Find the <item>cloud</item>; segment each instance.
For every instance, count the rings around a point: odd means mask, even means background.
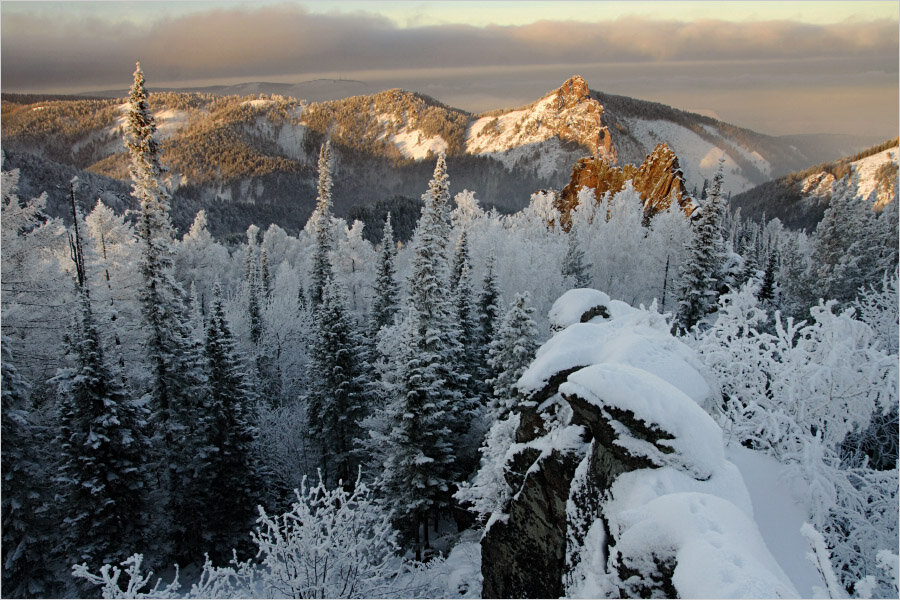
[[[2,86],[13,90],[63,88],[74,86],[127,85],[134,61],[140,59],[150,80],[172,84],[178,81],[221,78],[261,78],[296,74],[399,69],[459,68],[618,62],[641,64],[715,59],[729,61],[768,60],[803,60],[817,58],[890,58],[896,66],[898,39],[897,21],[848,22],[830,25],[813,25],[787,21],[741,23],[720,21],[664,21],[633,17],[594,23],[542,21],[522,26],[491,26],[439,25],[399,28],[386,19],[367,14],[313,14],[298,6],[283,5],[244,9],[229,7],[156,21],[145,27],[86,18],[55,20],[19,13],[5,15],[2,24]]]

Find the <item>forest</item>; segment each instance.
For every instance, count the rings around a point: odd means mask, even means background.
[[[538,349],[556,333],[549,315],[555,300],[571,289],[593,288],[650,315],[691,352],[715,399],[703,408],[731,443],[766,454],[808,485],[801,499],[830,597],[897,597],[898,497],[898,208],[896,182],[892,202],[877,212],[856,198],[856,180],[841,179],[820,222],[809,232],[788,229],[778,219],[751,222],[728,210],[720,170],[687,218],[677,204],[648,218],[633,186],[598,197],[582,188],[568,230],[562,229],[554,191],[535,192],[524,209],[509,215],[483,209],[475,191],[452,191],[453,157],[437,156],[431,180],[422,182],[421,213],[408,241],[398,242],[390,212],[372,207],[383,227],[377,234],[333,214],[332,182],[339,177],[327,137],[319,152],[316,207],[303,230],[293,236],[277,225],[248,227],[245,242],[226,247],[210,234],[206,211],[198,212],[187,234],[176,237],[157,128],[138,67],[123,128],[136,211],[116,214],[75,178],[70,183],[71,225],[44,213],[46,197],[19,198],[16,170],[2,172],[2,594],[10,597],[480,597],[478,539],[510,492],[498,466],[524,400],[521,382]],[[439,109],[414,101],[426,121]],[[567,591],[583,589],[584,580],[568,582]]]

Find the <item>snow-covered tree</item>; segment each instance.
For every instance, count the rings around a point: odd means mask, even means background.
[[[373,333],[377,333],[381,328],[391,323],[398,308],[399,285],[396,278],[396,267],[395,263],[397,250],[394,240],[390,213],[388,213],[383,230],[382,240],[380,248],[375,285],[375,292],[372,310],[372,327]]]
[[[589,264],[585,264],[584,251],[580,248],[577,233],[577,228],[573,226],[569,231],[567,235],[567,250],[562,267],[562,273],[571,283],[572,287],[577,287],[579,288],[588,287],[590,280],[588,273],[588,269],[592,266]]]
[[[174,276],[174,248],[173,229],[170,218],[170,196],[163,181],[164,170],[159,161],[160,149],[155,137],[156,129],[155,119],[148,105],[143,73],[138,62],[131,88],[125,133],[125,144],[129,152],[133,195],[140,202],[140,214],[136,228],[141,247],[140,270],[143,281],[139,297],[146,328],[146,347],[149,375],[149,405],[151,410],[153,433],[162,469],[160,482],[167,497],[168,506],[165,516],[175,531],[188,527],[195,517],[188,509],[181,478],[188,476],[190,455],[184,446],[187,440],[184,432],[193,416],[189,413],[199,393],[203,377],[198,367],[198,356],[191,352],[183,302],[184,293]]]
[[[61,488],[59,509],[63,523],[64,553],[69,560],[86,560],[96,564],[122,560],[130,554],[132,548],[143,545],[148,514],[147,506],[149,441],[144,432],[144,412],[130,397],[114,367],[108,364],[94,319],[87,288],[82,288],[80,293],[81,309],[69,338],[70,350],[74,357],[74,367],[59,370],[56,379],[59,401],[59,430],[56,442],[63,455],[58,477]]]
[[[49,514],[50,496],[49,479],[45,462],[48,457],[41,455],[41,449],[47,445],[42,438],[42,432],[32,413],[33,407],[29,399],[30,387],[16,368],[13,356],[4,339],[2,346],[2,359],[0,365],[2,372],[2,444],[2,519],[2,589],[6,597],[48,597],[55,594],[51,587],[54,577],[48,558],[55,542],[47,533],[51,530]]]
[[[384,489],[395,504],[395,513],[404,528],[415,537],[417,560],[421,559],[419,528],[424,525],[425,547],[429,547],[427,522],[430,511],[435,511],[446,502],[446,496],[450,489],[452,464],[455,458],[450,437],[451,409],[445,390],[446,385],[439,368],[441,356],[432,350],[422,337],[422,325],[417,309],[412,306],[400,324],[399,352],[392,359],[395,377],[386,409],[386,421],[388,425],[382,444],[386,458],[384,464]]]
[[[710,313],[715,311],[725,272],[726,255],[722,221],[725,205],[722,195],[723,171],[723,161],[720,161],[707,201],[700,209],[700,214],[694,222],[693,236],[688,243],[689,252],[681,269],[678,290],[679,303],[676,318],[679,326],[689,330]]]
[[[454,292],[459,282],[464,266],[471,264],[468,243],[467,231],[464,228],[460,234],[452,260],[450,268],[450,288]]]
[[[205,548],[219,556],[228,556],[232,547],[242,546],[243,536],[253,521],[254,507],[264,493],[263,483],[254,460],[253,445],[255,429],[252,419],[251,404],[254,397],[246,375],[246,368],[237,354],[234,341],[226,320],[220,290],[215,286],[207,326],[204,353],[207,378],[205,401],[197,417],[200,434],[196,450],[198,467],[193,484],[200,488],[197,493],[207,500],[195,516],[204,543],[199,549]]]
[[[498,287],[493,256],[489,256],[485,273],[477,303],[479,327],[479,336],[481,347],[480,354],[483,358],[482,373],[482,379],[486,380],[494,377],[495,373],[490,368],[487,362],[490,344],[495,338],[495,330],[499,323],[501,308],[500,292]]]
[[[247,297],[247,312],[249,320],[251,341],[254,345],[259,346],[263,332],[262,328],[261,305],[260,295],[261,291],[260,261],[258,239],[259,228],[251,224],[247,230],[248,246],[244,272],[244,281]]]
[[[362,434],[359,424],[369,407],[370,384],[365,352],[360,352],[362,341],[347,310],[344,292],[336,282],[328,280],[323,291],[323,299],[315,314],[315,330],[311,352],[307,416],[310,435],[320,450],[323,479],[327,482],[335,483],[340,480],[347,486],[352,485],[360,460],[357,447]]]
[[[333,278],[333,269],[330,256],[334,248],[332,220],[332,205],[331,150],[330,139],[325,141],[320,150],[318,165],[317,205],[310,219],[312,224],[315,238],[315,246],[312,262],[310,299],[313,306],[317,306],[323,301],[323,290],[328,279]]]
[[[535,309],[529,305],[530,295],[526,292],[516,295],[498,328],[496,338],[490,343],[488,359],[491,371],[497,375],[488,382],[492,388],[492,397],[489,403],[492,420],[503,420],[517,404],[518,393],[515,384],[533,359],[537,347],[535,322],[532,317]]]

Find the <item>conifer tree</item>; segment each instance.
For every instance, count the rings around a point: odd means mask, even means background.
[[[270,270],[267,251],[264,247],[260,249],[260,285],[263,295],[264,300],[267,302],[271,299],[272,287]]]
[[[263,326],[260,303],[261,280],[259,251],[257,237],[259,229],[256,225],[250,225],[247,230],[248,246],[244,278],[248,296],[248,315],[250,323],[250,337],[254,346],[259,346],[263,332]]]
[[[128,557],[136,547],[143,547],[147,512],[145,501],[148,489],[146,459],[150,444],[144,432],[144,414],[132,400],[113,367],[106,362],[99,333],[95,325],[88,290],[83,286],[80,291],[80,311],[69,338],[69,348],[74,357],[74,367],[59,370],[56,379],[59,401],[59,432],[56,441],[63,457],[58,476],[62,491],[60,508],[64,537],[64,554],[70,562],[86,561],[93,564],[116,563]]]
[[[318,165],[317,205],[311,218],[315,237],[315,245],[311,278],[310,302],[314,308],[321,303],[323,298],[323,290],[326,283],[333,275],[333,269],[330,256],[334,246],[332,227],[332,201],[331,192],[332,186],[331,171],[331,149],[330,140],[326,140],[320,150]]]
[[[450,271],[450,287],[451,291],[455,291],[461,276],[464,264],[471,264],[468,246],[467,232],[464,228],[460,235],[453,258]]]
[[[479,340],[480,344],[481,370],[481,380],[485,381],[494,378],[497,374],[493,372],[487,360],[490,344],[494,339],[496,327],[499,323],[501,309],[500,293],[494,269],[494,257],[488,256],[487,267],[478,301]]]
[[[688,256],[681,269],[678,292],[679,302],[675,320],[683,328],[690,329],[708,314],[716,310],[721,285],[724,275],[724,268],[726,257],[723,233],[723,218],[725,207],[722,190],[724,163],[720,160],[718,169],[713,181],[706,204],[700,209],[700,215],[694,223],[691,239],[687,243]]]
[[[454,456],[451,439],[449,404],[445,389],[445,382],[439,371],[440,356],[429,349],[430,344],[422,336],[422,327],[416,307],[412,305],[400,325],[399,353],[392,358],[395,377],[386,409],[386,415],[389,426],[385,439],[384,488],[394,501],[395,511],[403,529],[414,534],[416,542],[416,559],[421,560],[419,529],[424,525],[425,547],[428,548],[428,515],[443,505],[450,490],[450,475]]]
[[[347,309],[343,291],[335,281],[329,279],[323,291],[323,300],[315,314],[315,330],[312,348],[309,400],[307,411],[309,430],[320,450],[323,481],[333,485],[340,479],[345,486],[352,486],[355,481],[360,460],[357,449],[362,434],[359,423],[364,417],[370,403],[371,384],[368,378],[369,367],[365,362],[365,353],[358,351],[362,345],[361,337],[355,330]]]
[[[160,482],[167,506],[163,513],[170,522],[161,524],[165,536],[180,542],[184,538],[178,534],[196,517],[186,506],[184,478],[190,476],[189,472],[186,431],[194,401],[199,393],[203,378],[197,367],[197,356],[191,352],[183,304],[183,292],[173,276],[174,246],[173,229],[170,219],[170,197],[162,179],[164,172],[159,160],[160,148],[155,138],[156,128],[155,119],[148,105],[143,73],[138,62],[130,95],[129,108],[125,132],[125,143],[130,155],[130,172],[134,196],[140,202],[140,214],[136,228],[141,247],[140,270],[143,281],[139,297],[147,336],[146,348],[150,373],[150,405],[155,445],[162,470]]]
[[[54,542],[46,533],[50,528],[48,475],[44,465],[48,459],[40,454],[40,448],[48,446],[31,414],[30,387],[16,368],[12,354],[5,338],[2,343],[2,358],[0,362],[2,398],[2,464],[2,490],[0,494],[2,505],[2,589],[5,597],[49,597],[55,595],[51,588],[54,578],[48,559]]]
[[[488,360],[492,371],[497,376],[488,382],[492,387],[492,396],[489,406],[489,411],[493,421],[503,420],[517,404],[518,393],[515,384],[533,359],[537,346],[536,338],[537,332],[533,316],[535,309],[529,305],[530,299],[528,292],[516,295],[500,325],[495,339],[490,343]]]
[[[570,280],[575,287],[582,288],[587,287],[590,282],[588,271],[590,264],[585,264],[584,259],[584,252],[580,247],[576,231],[578,229],[573,226],[567,234],[567,252],[564,259],[562,269],[562,274]]]
[[[388,213],[384,226],[375,283],[375,297],[373,301],[372,316],[372,324],[373,334],[377,333],[381,328],[391,323],[398,308],[399,285],[396,279],[396,267],[395,262],[397,250],[394,240],[390,213]]]
[[[467,392],[470,397],[479,399],[489,394],[480,377],[480,341],[477,310],[474,299],[469,266],[467,258],[463,258],[459,276],[453,294],[454,314],[459,334],[459,341],[462,351],[460,357],[460,367],[468,380]]]
[[[246,532],[251,526],[257,513],[256,507],[263,492],[263,483],[258,476],[252,448],[255,432],[251,412],[253,394],[243,365],[236,351],[234,339],[226,320],[220,287],[216,284],[207,327],[204,354],[207,376],[206,402],[198,426],[203,435],[197,449],[200,461],[196,483],[201,486],[206,501],[197,515],[207,551],[215,553],[220,558],[230,557],[231,548],[247,546]]]

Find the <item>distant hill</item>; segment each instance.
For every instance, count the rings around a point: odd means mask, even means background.
[[[843,179],[850,178],[856,181],[857,195],[861,201],[871,202],[874,209],[879,210],[895,196],[898,179],[898,139],[895,138],[838,160],[820,164],[798,172],[794,172],[763,184],[733,197],[731,203],[733,209],[740,208],[742,216],[753,220],[779,218],[787,227],[812,230],[822,217],[837,182]]]
[[[289,229],[301,227],[314,207],[317,153],[321,143],[330,135],[335,149],[335,209],[344,216],[353,208],[399,197],[418,198],[425,189],[437,152],[448,154],[452,190],[473,189],[483,204],[507,212],[520,209],[537,189],[560,189],[568,183],[573,164],[587,155],[614,165],[639,164],[664,141],[677,157],[687,193],[696,193],[714,173],[721,157],[726,165],[725,191],[739,193],[780,175],[810,167],[828,149],[809,140],[768,136],[706,117],[658,104],[590,90],[584,80],[576,75],[527,106],[474,115],[424,95],[397,89],[371,92],[363,81],[317,80],[294,85],[261,83],[205,88],[201,93],[157,92],[150,95],[176,206],[208,209],[211,227],[221,235],[241,233],[252,215],[262,227],[271,219]],[[7,153],[26,155],[114,179],[127,180],[127,158],[122,141],[125,105],[122,91],[107,92],[117,97],[82,98],[3,94],[2,99],[2,144]],[[314,96],[314,92],[341,98],[321,101],[296,99],[298,95]],[[216,210],[226,221],[214,223]],[[840,138],[840,144],[854,144],[852,139]]]

